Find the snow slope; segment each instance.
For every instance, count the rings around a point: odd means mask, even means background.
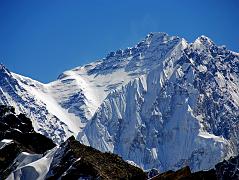
[[[41,180],[45,179],[45,177],[48,172],[56,150],[57,150],[57,147],[48,152],[44,157],[38,157],[41,155],[36,155],[29,154],[24,152],[19,155],[16,159],[16,160],[20,160],[21,163],[16,170],[11,173],[6,180],[17,180],[24,179],[29,180],[27,179]],[[36,156],[37,156],[37,160],[36,157]]]

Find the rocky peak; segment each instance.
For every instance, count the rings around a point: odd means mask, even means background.
[[[119,156],[109,153],[103,153],[91,147],[85,146],[80,143],[72,136],[64,143],[60,147],[56,152],[48,174],[46,179],[56,179],[60,177],[63,179],[76,179],[80,178],[93,179],[141,179],[146,179],[146,174],[142,170],[123,161]]]
[[[47,150],[52,149],[55,145],[51,140],[44,136],[34,131],[31,120],[27,118],[24,114],[18,114],[20,115],[15,114],[14,108],[0,105],[0,179],[7,177],[8,174],[15,169],[18,162],[14,162],[14,159],[22,152],[34,153],[41,154],[45,153]]]
[[[239,156],[238,156],[228,159],[230,160],[225,160],[215,165],[215,167],[209,170],[194,172],[193,174],[188,166],[187,166],[176,171],[172,171],[172,170],[162,173],[151,178],[153,180],[198,180],[202,179],[219,180],[238,180],[239,178],[239,168],[238,170],[239,162]]]
[[[0,64],[0,77],[2,78],[6,76],[11,76],[11,74],[9,70],[4,66],[6,65]]]
[[[204,35],[203,35],[199,37],[192,43],[192,45],[193,49],[198,51],[200,52],[204,51],[208,51],[209,53],[209,50],[215,46],[215,44],[211,39]]]

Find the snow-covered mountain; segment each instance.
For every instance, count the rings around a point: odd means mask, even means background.
[[[44,84],[23,76],[11,72],[2,64],[0,68],[0,100],[3,104],[12,105],[16,108],[17,112],[22,112],[27,114],[30,118],[34,120],[33,124],[35,129],[40,132],[51,138],[56,142],[62,142],[72,135],[77,136],[78,132],[81,132],[88,121],[94,114],[96,110],[111,91],[125,85],[132,80],[150,71],[153,67],[157,65],[159,59],[164,59],[167,54],[181,41],[179,37],[171,37],[163,33],[157,33],[155,34],[149,34],[146,39],[134,47],[109,53],[106,58],[97,61],[65,72],[60,75],[57,80],[48,84]],[[150,61],[145,61],[146,57]],[[144,50],[148,52],[143,54]]]
[[[134,47],[109,53],[106,58],[94,62],[62,73],[57,80],[48,84],[44,84],[11,72],[2,65],[0,69],[0,102],[16,107],[17,111],[26,113],[32,120],[35,130],[51,138],[58,143],[62,142],[72,135],[85,144],[90,145],[102,151],[114,152],[146,169],[155,167],[161,170],[176,169],[189,164],[193,171],[210,168],[223,159],[237,154],[239,138],[239,54],[229,51],[223,46],[217,46],[209,38],[202,36],[197,39],[193,43],[189,43],[184,39],[162,33],[150,33],[146,38]]]
[[[185,165],[190,165],[193,171],[204,169],[208,169],[221,160],[237,153],[239,131],[238,130],[239,110],[238,112],[239,95],[238,86],[239,88],[238,69],[239,63],[238,55],[219,47],[215,46],[211,40],[203,36],[196,40],[193,44],[187,44],[182,40],[170,51],[164,59],[159,60],[157,65],[147,74],[141,76],[109,94],[86,127],[80,137],[84,143],[90,145],[103,151],[109,151],[119,154],[126,159],[132,160],[137,164],[146,169],[154,167],[164,170],[173,169],[177,169]]]

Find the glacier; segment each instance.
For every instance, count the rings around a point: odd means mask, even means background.
[[[33,121],[33,125],[35,130],[49,137],[59,144],[73,134],[79,141],[102,151],[117,153],[126,160],[132,161],[144,169],[158,168],[162,171],[180,168],[188,164],[193,171],[211,168],[222,160],[238,154],[239,129],[239,54],[228,50],[223,46],[218,46],[206,36],[199,37],[192,43],[188,43],[185,39],[175,36],[170,36],[165,33],[150,33],[134,47],[109,53],[106,57],[85,65],[63,72],[56,81],[45,84],[9,71],[4,65],[0,65],[0,103],[14,106],[18,112],[26,113]]]

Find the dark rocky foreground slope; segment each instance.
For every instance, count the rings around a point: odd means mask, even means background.
[[[70,137],[67,141],[62,144],[59,149],[55,154],[47,176],[47,179],[57,179],[61,177],[63,179],[77,179],[80,177],[87,179],[146,179],[146,174],[139,168],[131,165],[124,161],[117,155],[109,153],[103,153],[93,148],[83,145],[76,141],[74,137]]]

